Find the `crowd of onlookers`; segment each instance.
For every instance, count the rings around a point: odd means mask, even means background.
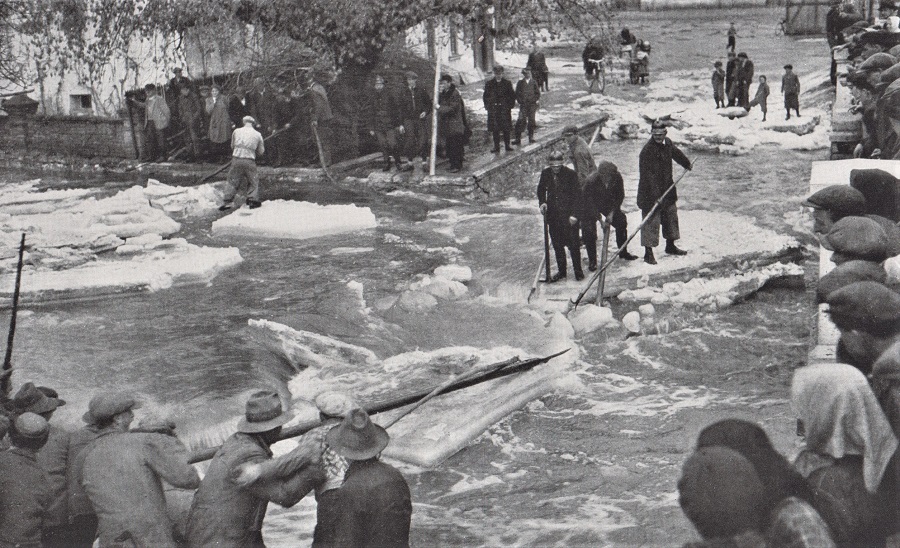
[[[852,170],[849,184],[829,186],[811,195],[804,204],[813,208],[816,231],[824,248],[832,251],[833,269],[818,281],[817,300],[828,305],[828,314],[840,333],[835,363],[812,363],[795,370],[791,388],[791,402],[805,446],[792,465],[774,449],[762,427],[745,421],[725,420],[707,427],[699,436],[696,453],[686,461],[679,485],[681,507],[705,540],[690,546],[849,547],[895,546],[900,537],[900,456],[897,451],[900,432],[900,295],[891,264],[900,254],[900,182],[890,174],[878,169]]]
[[[269,446],[282,438],[282,428],[294,418],[274,391],[261,390],[251,395],[234,433],[218,448],[201,479],[186,448],[171,421],[148,413],[132,427],[140,402],[125,392],[104,392],[93,397],[83,418],[85,426],[71,432],[56,425],[52,415],[66,403],[55,390],[28,382],[3,403],[0,419],[0,547],[89,548],[99,540],[100,547],[264,547],[262,528],[269,501],[289,508],[312,492],[318,503],[313,545],[323,547],[408,547],[411,510],[409,487],[399,471],[378,460],[390,437],[349,396],[329,391],[315,398],[321,424],[302,435],[295,449],[275,459]]]

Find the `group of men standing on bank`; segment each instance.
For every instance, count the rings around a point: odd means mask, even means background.
[[[349,396],[334,392],[321,393],[315,400],[322,424],[302,436],[295,450],[274,459],[270,447],[293,416],[274,391],[262,390],[250,396],[236,432],[217,450],[202,481],[189,460],[187,450],[176,434],[174,422],[147,415],[134,427],[135,411],[141,404],[128,394],[109,392],[95,395],[83,417],[85,426],[75,431],[67,431],[50,422],[57,408],[66,404],[54,390],[25,382],[0,413],[0,548],[89,548],[99,539],[99,547],[174,548],[178,546],[227,548],[264,547],[262,527],[269,501],[289,508],[313,491],[317,501],[317,521],[313,535],[313,547],[408,547],[412,508],[409,487],[401,473],[378,458],[391,439]]]
[[[621,249],[619,256],[626,260],[638,259],[627,250],[627,220],[621,208],[624,200],[624,181],[616,165],[605,160],[596,165],[587,143],[579,136],[575,126],[569,126],[562,130],[569,147],[569,157],[575,169],[564,166],[564,155],[560,152],[551,153],[549,160],[550,166],[541,172],[537,193],[541,211],[548,229],[557,264],[557,273],[547,280],[554,283],[567,277],[566,249],[568,250],[576,280],[584,279],[580,249],[583,241],[587,251],[589,271],[597,271],[597,223],[615,228],[617,249]],[[687,253],[674,244],[680,237],[672,165],[673,161],[688,170],[692,168],[690,160],[666,137],[667,127],[660,121],[654,121],[651,127],[651,138],[640,152],[637,203],[645,220],[641,229],[641,244],[645,249],[644,261],[649,264],[657,264],[653,248],[659,245],[660,227],[666,241],[665,254],[680,256]],[[546,265],[548,274],[551,265]]]

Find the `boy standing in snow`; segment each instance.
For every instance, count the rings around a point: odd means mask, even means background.
[[[790,119],[790,110],[794,109],[797,117],[800,117],[799,110],[799,102],[800,84],[798,76],[792,71],[793,67],[790,63],[784,66],[785,73],[782,79],[782,85],[781,90],[784,95],[784,102],[786,113],[786,120]]]
[[[759,79],[759,84],[753,100],[748,105],[745,110],[749,111],[754,106],[759,105],[763,114],[762,121],[766,121],[767,107],[767,99],[770,92],[766,76],[760,74]]]
[[[717,60],[714,64],[714,71],[711,80],[713,91],[714,99],[716,103],[716,108],[725,107],[725,72],[722,66],[722,62]]]

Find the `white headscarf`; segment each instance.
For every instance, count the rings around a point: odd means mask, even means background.
[[[836,363],[819,363],[800,368],[795,372],[792,384],[792,407],[805,426],[807,450],[839,459],[847,455],[859,455],[863,457],[863,467],[865,484],[868,491],[873,493],[877,490],[889,461],[898,447],[898,442],[865,377],[859,370],[849,365]]]

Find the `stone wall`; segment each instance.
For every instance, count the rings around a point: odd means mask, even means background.
[[[136,158],[130,128],[126,119],[77,116],[0,116],[0,150],[9,155],[36,155],[65,156],[92,159],[131,159]]]

